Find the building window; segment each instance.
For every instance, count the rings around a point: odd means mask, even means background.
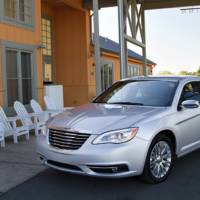
[[[31,0],[19,0],[19,17],[20,21],[22,21],[26,23],[26,24],[30,24],[31,22],[32,15],[31,14]]]
[[[4,0],[3,3],[4,15],[5,19],[11,20],[18,23],[31,26],[32,24],[33,26],[33,13],[34,1],[32,0]]]
[[[107,61],[103,60],[102,62],[101,60],[101,87],[102,91],[103,91],[110,87],[113,83],[113,63],[111,61]]]
[[[31,52],[22,51],[20,50],[10,49],[6,49],[5,53],[6,55],[6,68],[7,86],[6,90],[7,96],[7,106],[12,108],[14,101],[18,100],[22,102],[22,103],[26,105],[29,104],[29,103],[32,98],[33,89],[32,88],[32,77],[31,56]]]
[[[51,31],[52,33],[51,26],[51,21],[50,19],[42,18],[42,44],[44,45],[43,54],[44,55],[46,55],[51,56],[52,54],[52,36]]]
[[[138,64],[130,64],[129,62],[128,66],[127,75],[128,77],[137,76],[143,75],[142,74],[142,66]]]
[[[147,67],[147,71],[148,75],[152,75],[152,67]]]
[[[15,0],[4,0],[4,14],[5,16],[10,18],[17,19],[17,1]]]
[[[44,72],[44,82],[52,82],[53,77],[52,72],[53,65],[52,64],[52,25],[51,20],[46,18],[42,18],[42,43],[44,47],[42,51],[43,56]]]

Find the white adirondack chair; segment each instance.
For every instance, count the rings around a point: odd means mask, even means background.
[[[55,115],[63,112],[69,110],[73,109],[73,107],[59,108],[61,109],[57,108],[57,107],[55,103],[52,98],[51,98],[48,96],[44,96],[44,100],[47,111],[54,113],[53,112],[55,113],[51,115]]]
[[[5,138],[4,133],[5,135],[4,126],[4,125],[1,121],[0,123],[0,145],[1,147],[5,147]]]
[[[24,135],[25,135],[27,140],[29,139],[29,131],[28,127],[24,125],[19,127],[17,127],[16,123],[19,118],[15,117],[7,117],[2,107],[0,105],[0,132],[4,131],[4,137],[11,136],[13,136],[14,142],[14,143],[18,143],[18,137]]]
[[[33,99],[30,101],[30,103],[31,107],[34,112],[34,113],[38,115],[39,121],[41,121],[45,122],[50,118],[51,114],[51,113],[48,112],[43,110],[38,102]]]
[[[39,119],[39,115],[34,113],[28,113],[25,107],[21,102],[17,101],[15,101],[14,104],[14,108],[23,125],[28,127],[30,131],[31,130],[35,130],[35,135],[37,136],[42,129],[45,128],[45,123],[44,121],[40,121]]]

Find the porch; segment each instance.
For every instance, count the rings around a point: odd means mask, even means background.
[[[43,44],[42,54],[44,77],[44,85],[50,85],[54,84],[63,85],[64,99],[64,105],[71,106],[76,106],[88,102],[90,98],[89,94],[90,76],[89,72],[90,46],[90,19],[89,12],[81,8],[79,4],[71,1],[42,0],[41,4],[42,22],[41,28],[42,32],[42,46]]]

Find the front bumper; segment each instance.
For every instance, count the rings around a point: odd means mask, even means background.
[[[148,141],[136,137],[128,143],[120,144],[106,144],[92,145],[91,143],[96,136],[92,134],[90,137],[80,149],[76,150],[63,150],[55,148],[49,145],[46,137],[41,135],[37,137],[37,151],[40,158],[43,163],[48,166],[62,171],[92,176],[101,177],[126,177],[140,175],[143,171],[143,169],[146,157],[149,144]]]

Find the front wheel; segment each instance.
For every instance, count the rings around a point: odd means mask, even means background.
[[[158,135],[153,141],[151,145],[150,146],[147,156],[145,165],[142,177],[148,182],[153,183],[159,183],[165,180],[169,175],[174,164],[175,157],[175,153],[173,144],[171,140],[167,137],[164,135]]]

